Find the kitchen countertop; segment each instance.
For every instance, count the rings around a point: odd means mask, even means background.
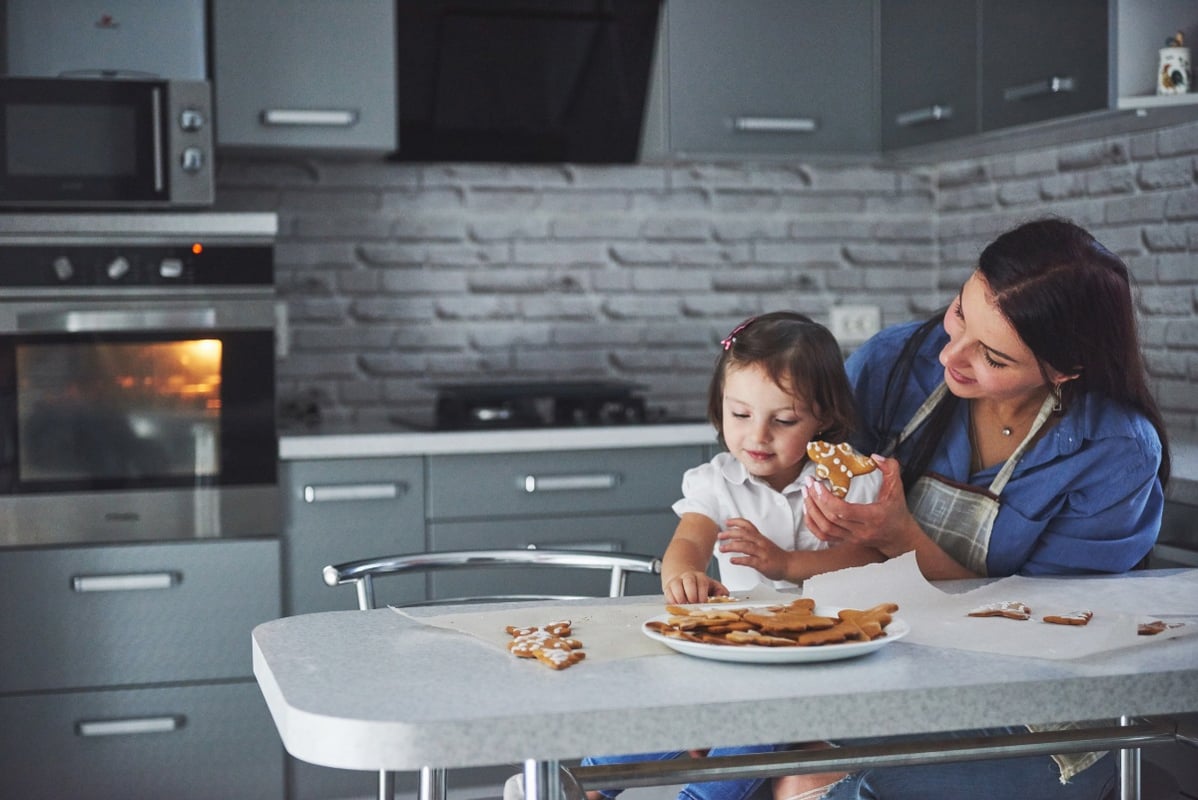
[[[279,453],[282,460],[351,458],[545,451],[567,451],[601,449],[716,444],[715,430],[706,422],[657,424],[455,431],[426,431],[399,427],[386,431],[366,431],[326,426],[303,431],[285,431],[280,434]]]

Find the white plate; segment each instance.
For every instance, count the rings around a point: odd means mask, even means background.
[[[695,642],[667,637],[642,625],[642,631],[645,635],[683,654],[712,660],[743,663],[770,664],[824,662],[858,657],[875,651],[905,636],[910,630],[909,625],[896,615],[885,629],[885,635],[869,641],[849,642],[815,646],[795,646],[773,647],[757,645],[717,645]],[[840,609],[816,606],[814,613],[824,616],[836,616]],[[663,614],[654,617],[646,622],[667,622],[671,615]],[[725,604],[722,608],[744,608],[755,604],[730,606]]]

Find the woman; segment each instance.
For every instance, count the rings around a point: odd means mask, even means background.
[[[1158,533],[1170,463],[1165,426],[1147,386],[1126,266],[1083,229],[1065,220],[1043,219],[1016,227],[985,247],[976,269],[941,318],[886,329],[857,351],[846,363],[864,420],[855,445],[876,455],[884,479],[878,500],[871,504],[846,504],[815,483],[808,487],[806,511],[812,531],[827,542],[872,546],[889,557],[912,551],[928,579],[1126,572],[1148,555]],[[827,798],[937,796],[933,787],[967,787],[971,797],[1098,798],[1115,773],[1110,754],[1102,758],[1032,758],[868,771],[850,776],[827,775],[780,779],[775,796],[790,797],[808,789]],[[821,794],[820,781],[835,785]]]

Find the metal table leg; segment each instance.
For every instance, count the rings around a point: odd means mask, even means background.
[[[1141,764],[1141,753],[1139,748],[1127,748],[1119,751],[1120,800],[1140,800],[1141,794],[1140,768]],[[1134,720],[1130,717],[1125,715],[1120,717],[1120,726],[1126,726],[1134,725]]]
[[[524,800],[561,800],[562,796],[560,780],[558,780],[559,762],[555,760],[540,761],[532,760],[526,760],[523,765],[524,789]]]

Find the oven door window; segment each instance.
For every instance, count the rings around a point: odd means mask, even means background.
[[[274,481],[273,378],[270,334],[209,332],[173,337],[116,334],[99,339],[59,335],[22,337],[5,348],[8,415],[12,423],[12,446],[3,448],[0,483],[10,492],[208,486]]]
[[[48,92],[44,81],[9,80],[0,85],[0,199],[33,202],[71,202],[149,201],[163,199],[167,193],[162,137],[162,86],[154,83],[88,80],[63,82]]]

